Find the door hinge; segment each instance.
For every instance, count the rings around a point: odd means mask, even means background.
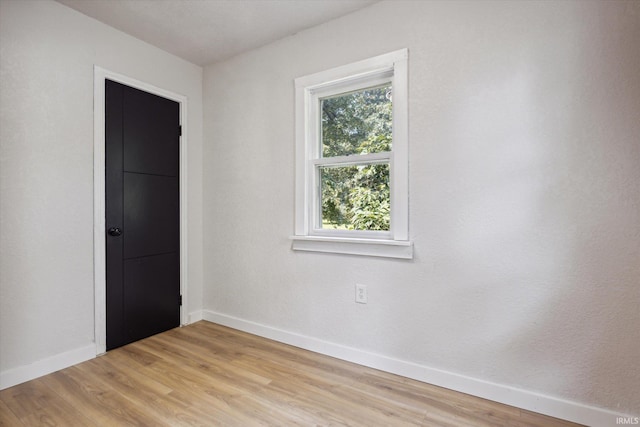
[[[183,300],[182,295],[179,295],[179,305],[182,306],[183,302]]]
[[[182,136],[182,126],[178,126],[178,132],[179,136]]]

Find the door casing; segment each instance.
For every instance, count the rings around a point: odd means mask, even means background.
[[[180,322],[182,326],[188,323],[188,293],[187,210],[187,143],[188,139],[187,114],[187,96],[180,95],[135,79],[105,69],[94,65],[94,290],[95,335],[96,355],[106,353],[106,256],[105,215],[106,211],[105,196],[106,187],[105,180],[105,80],[109,79],[180,103],[180,120],[182,131],[180,138],[179,157],[180,227],[180,284],[182,299],[182,305],[180,309]]]

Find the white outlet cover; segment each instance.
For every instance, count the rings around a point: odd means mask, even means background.
[[[356,284],[355,289],[356,291],[355,300],[357,303],[366,304],[367,302],[367,290],[366,285],[358,284]]]

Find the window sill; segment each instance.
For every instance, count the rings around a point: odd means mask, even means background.
[[[409,241],[403,241],[372,239],[332,237],[319,236],[294,236],[290,237],[293,241],[292,250],[357,255],[409,259],[413,259],[413,243]]]

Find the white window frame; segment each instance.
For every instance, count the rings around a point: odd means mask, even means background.
[[[413,255],[413,245],[409,239],[408,184],[408,49],[404,49],[295,79],[296,107],[296,163],[295,234],[292,238],[294,250],[338,253],[411,259]],[[363,163],[388,163],[390,167],[390,198],[391,210],[389,231],[366,231],[325,229],[319,226],[320,206],[318,166],[346,166]],[[321,157],[321,131],[319,106],[321,99],[379,85],[391,82],[393,89],[393,130],[391,151],[372,154],[331,157]]]

